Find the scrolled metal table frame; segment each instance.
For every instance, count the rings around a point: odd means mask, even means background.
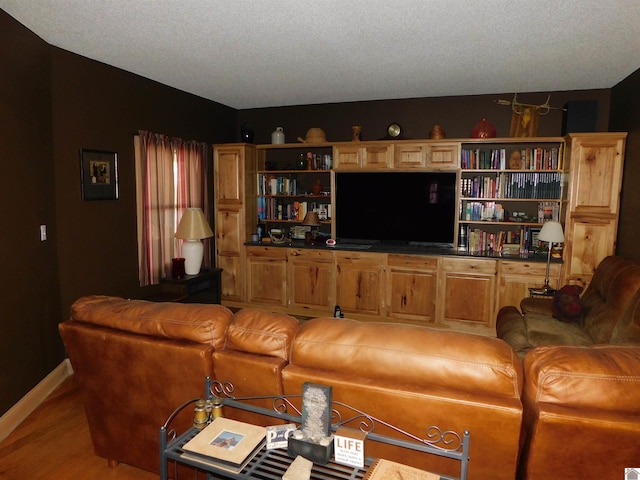
[[[444,480],[466,480],[468,471],[470,434],[467,430],[460,434],[454,431],[443,431],[434,424],[425,428],[425,438],[421,438],[351,406],[334,400],[332,404],[332,432],[343,426],[349,426],[366,433],[369,440],[456,460],[460,462],[460,477],[440,476]],[[178,437],[176,430],[169,427],[178,413],[198,399],[194,398],[180,405],[169,417],[159,431],[160,449],[160,480],[168,480],[168,460],[193,466],[206,473],[207,478],[218,478],[209,475],[213,473],[240,480],[251,478],[270,479],[281,479],[291,459],[287,457],[286,452],[275,450],[268,451],[264,449],[238,474],[215,469],[181,457],[183,445],[200,432],[193,427]],[[300,424],[302,413],[290,400],[303,395],[237,397],[233,396],[234,386],[229,383],[213,381],[208,376],[205,381],[205,398],[219,397],[222,401],[223,405]],[[314,465],[311,479],[336,478],[354,480],[362,479],[368,467],[363,469],[342,466],[332,462],[325,467]],[[381,425],[401,435],[405,440],[375,433],[376,425]],[[271,400],[273,409],[268,409],[254,405],[249,402],[258,400]],[[374,459],[368,458],[366,464],[370,465]],[[330,472],[325,477],[328,468]]]

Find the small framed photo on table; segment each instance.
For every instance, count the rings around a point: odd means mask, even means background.
[[[541,243],[538,237],[542,227],[530,227],[529,234],[529,252],[538,252],[541,248]]]
[[[85,149],[80,149],[82,198],[86,201],[91,200],[117,200],[119,195],[118,182],[118,168],[117,153],[113,152]]]

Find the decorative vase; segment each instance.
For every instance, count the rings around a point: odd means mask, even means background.
[[[439,124],[435,124],[437,125],[434,125],[430,133],[430,139],[444,139],[445,137],[445,133],[441,126]]]
[[[240,129],[241,137],[241,141],[244,142],[249,143],[253,143],[254,139],[254,131],[252,127],[245,121],[243,121],[243,122]]]
[[[485,118],[484,118],[474,126],[471,133],[472,138],[492,138],[496,137],[496,129],[494,125],[489,121]]]
[[[283,129],[283,127],[276,127],[275,131],[273,133],[272,131],[271,139],[271,143],[274,144],[284,144],[285,142],[285,135]]]

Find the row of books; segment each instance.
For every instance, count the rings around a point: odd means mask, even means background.
[[[463,220],[472,221],[504,221],[505,217],[505,211],[502,204],[494,202],[478,202],[475,201],[471,202],[466,202],[463,214],[464,215]]]
[[[293,175],[286,176],[280,175],[277,176],[264,174],[258,174],[258,195],[299,195],[307,193],[299,188],[298,179]]]
[[[550,148],[532,147],[520,149],[521,165],[519,169],[528,170],[555,170],[562,169],[563,165],[563,146]],[[509,161],[507,154],[507,149],[503,148],[485,150],[477,149],[462,149],[461,169],[495,169],[504,170],[510,168]]]
[[[285,202],[279,199],[271,197],[258,197],[258,216],[259,220],[265,220],[302,221],[308,211],[316,211],[320,220],[327,220],[331,218],[331,203],[298,201],[290,202]]]
[[[526,255],[530,252],[531,234],[531,227],[524,225],[515,230],[492,232],[470,226],[466,226],[461,229],[458,241],[458,248],[469,253],[494,253],[504,255]]]
[[[559,172],[532,172],[512,173],[501,172],[493,174],[478,175],[461,179],[461,196],[473,198],[494,198],[517,199],[547,199],[560,198],[562,191],[563,174]]]
[[[483,202],[473,201],[465,201],[461,210],[460,219],[464,221],[484,221],[491,222],[514,221],[537,221],[537,223],[543,223],[549,220],[559,221],[560,213],[560,202],[555,201],[551,202],[538,202],[537,215],[528,216],[523,212],[510,212],[504,209],[503,204],[490,201]]]

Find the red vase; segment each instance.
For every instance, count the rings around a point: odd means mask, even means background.
[[[474,126],[472,130],[471,137],[474,138],[492,138],[496,137],[496,129],[494,125],[489,121],[485,118],[484,118]]]

